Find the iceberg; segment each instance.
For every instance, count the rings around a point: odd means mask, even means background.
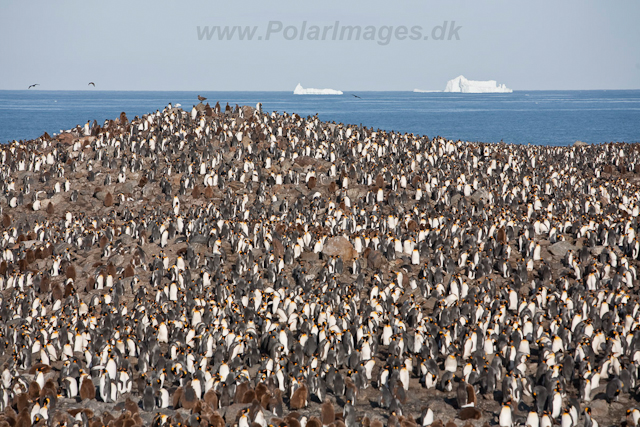
[[[507,88],[504,84],[498,85],[495,80],[481,81],[475,81],[467,79],[461,75],[448,81],[444,92],[471,93],[513,93],[512,89]]]
[[[299,83],[294,90],[294,95],[343,95],[343,91],[331,89],[327,89],[303,88]]]

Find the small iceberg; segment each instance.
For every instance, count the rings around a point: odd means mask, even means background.
[[[343,95],[343,91],[331,89],[327,89],[303,88],[299,83],[294,90],[294,95]]]
[[[467,79],[461,75],[448,81],[444,92],[467,93],[513,93],[512,89],[507,88],[504,84],[498,85],[495,80],[481,81],[475,81]]]

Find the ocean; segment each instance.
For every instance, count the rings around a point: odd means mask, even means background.
[[[293,112],[303,116],[318,114],[321,120],[357,124],[380,129],[421,134],[431,137],[440,136],[455,140],[522,144],[569,145],[579,140],[589,143],[622,142],[640,142],[640,90],[564,91],[518,91],[508,94],[479,94],[388,92],[346,92],[341,96],[319,95],[294,95],[290,92],[241,92],[85,91],[4,90],[0,92],[0,142],[35,138],[47,131],[50,135],[96,119],[101,125],[105,119],[115,119],[123,110],[129,118],[164,108],[168,103],[179,104],[188,111],[198,102],[197,95],[205,96],[210,104],[251,105],[262,102],[264,111]]]

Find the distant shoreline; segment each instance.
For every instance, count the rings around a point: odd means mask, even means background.
[[[193,93],[289,93],[293,94],[291,90],[176,90],[151,90],[111,89],[33,89],[29,90],[25,89],[0,89],[0,92],[27,92],[31,93],[44,92],[80,92],[84,93],[99,92],[155,92],[168,93],[172,92]],[[620,91],[640,91],[640,87],[636,89],[513,89],[513,93],[518,92],[597,92]],[[374,93],[460,93],[458,92],[445,92],[442,90],[422,90],[415,92],[415,89],[411,90],[369,90],[347,89],[342,92]]]

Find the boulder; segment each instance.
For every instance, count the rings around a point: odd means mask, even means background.
[[[573,245],[570,243],[566,241],[562,241],[554,244],[548,247],[548,251],[552,253],[555,256],[560,257],[564,257],[568,251],[569,250],[573,250],[574,252],[577,248]]]
[[[316,178],[320,184],[321,185],[330,185],[328,184],[332,181],[331,180],[327,174],[321,173],[322,174],[318,174]]]
[[[476,191],[470,196],[475,203],[479,203],[481,200],[486,203],[489,199],[490,195],[489,191],[488,191],[484,189],[480,189]]]
[[[367,196],[367,188],[360,186],[358,186],[353,188],[349,188],[346,192],[347,195],[350,199],[353,206],[357,201]]]
[[[227,425],[233,425],[236,423],[240,413],[251,406],[250,404],[246,404],[234,403],[224,409],[222,414]]]
[[[57,136],[58,141],[63,144],[67,145],[71,145],[74,141],[76,139],[74,135],[72,133],[68,132],[63,132]]]
[[[315,262],[319,260],[319,257],[317,253],[313,252],[303,252],[300,257],[301,260],[308,262]]]
[[[588,145],[587,143],[579,140],[578,140],[572,145],[575,147],[583,147]]]
[[[318,162],[314,158],[307,156],[299,156],[294,160],[294,164],[296,164],[302,167],[304,167],[314,165]]]
[[[124,183],[120,188],[121,191],[126,194],[133,194],[135,190],[137,187],[137,181],[135,182],[129,178],[129,180]]]
[[[597,399],[599,400],[593,400],[589,405],[592,411],[591,416],[598,419],[604,418],[608,417],[609,413],[609,404],[604,400]]]
[[[99,190],[101,191],[97,191],[94,195],[94,197],[101,201],[104,201],[108,192],[103,190]]]
[[[243,115],[245,119],[252,117],[254,113],[254,108],[250,106],[246,105],[241,107],[243,114]]]
[[[113,255],[109,260],[110,262],[116,266],[122,266],[125,260],[124,256],[120,254],[115,254],[117,255]]]
[[[93,143],[97,138],[94,136],[82,136],[84,137],[80,137],[79,140],[81,143],[83,148],[91,145],[92,141]]]
[[[337,256],[341,257],[344,261],[351,260],[357,256],[356,252],[349,240],[342,236],[338,236],[330,238],[325,242],[324,247],[322,253],[328,256]]]
[[[294,160],[294,164],[299,166],[305,169],[316,169],[316,171],[322,171],[328,169],[330,163],[324,160],[308,156],[299,156]]]

